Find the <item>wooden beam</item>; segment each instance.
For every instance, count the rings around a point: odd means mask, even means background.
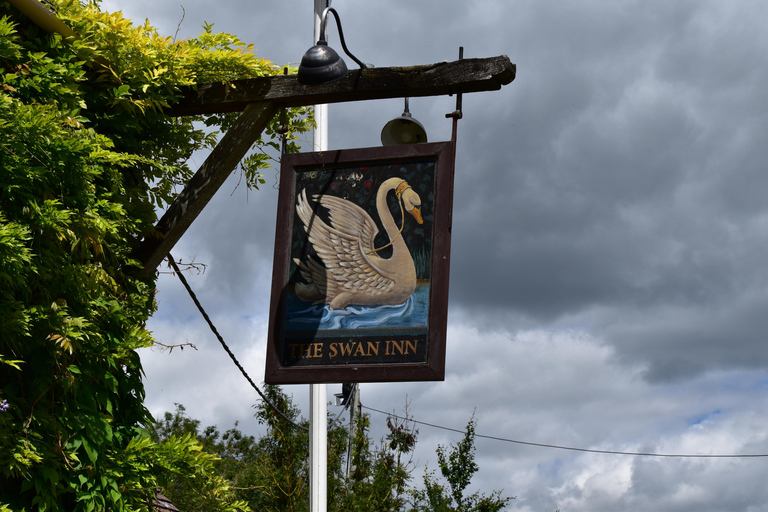
[[[174,116],[179,116],[241,111],[250,103],[261,102],[274,102],[286,107],[403,97],[433,96],[497,90],[515,79],[516,68],[506,55],[488,58],[468,59],[420,66],[356,69],[349,72],[346,77],[328,84],[309,86],[299,84],[295,75],[285,75],[233,81],[230,85],[218,83],[201,85],[194,89],[188,90],[183,99],[165,113]]]
[[[238,164],[277,112],[277,105],[270,102],[249,104],[232,126],[222,138],[196,173],[156,225],[154,233],[147,237],[133,254],[141,262],[146,271],[152,271],[158,266]]]

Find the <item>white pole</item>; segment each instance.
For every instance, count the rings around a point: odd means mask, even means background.
[[[326,384],[311,384],[310,389],[310,491],[310,512],[327,512],[327,506],[327,388]]]
[[[314,114],[317,127],[313,130],[313,139],[314,151],[323,151],[327,150],[328,144],[328,104],[314,105]],[[311,45],[314,45],[316,41],[320,39],[320,25],[322,13],[326,7],[331,2],[328,0],[314,0],[314,38]]]
[[[309,467],[310,489],[310,512],[327,512],[327,386],[323,384],[310,384],[310,463]],[[317,126],[313,133],[313,141],[314,151],[326,151],[328,146],[328,131],[327,104],[314,106],[315,121]],[[312,45],[320,38],[320,22],[322,13],[327,5],[327,0],[314,0],[314,37]]]

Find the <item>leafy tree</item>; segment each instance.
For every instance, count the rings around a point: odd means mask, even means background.
[[[307,511],[309,502],[308,475],[308,432],[291,424],[289,420],[307,428],[307,422],[299,418],[299,412],[290,398],[276,386],[265,386],[265,392],[270,401],[284,413],[285,417],[263,401],[256,406],[256,416],[267,430],[259,439],[242,434],[236,426],[222,434],[212,425],[201,430],[199,422],[186,416],[185,409],[179,405],[173,414],[168,412],[155,428],[156,440],[161,441],[191,434],[197,437],[204,450],[216,456],[216,472],[229,482],[236,497],[248,504],[251,509],[262,511]],[[349,440],[346,428],[329,417],[328,442],[328,511],[399,511],[405,505],[410,471],[408,462],[400,458],[412,450],[417,438],[414,432],[390,420],[391,432],[385,441],[376,446],[368,436],[369,418],[366,414],[360,420],[348,455]],[[163,486],[169,498],[182,510],[205,510],[203,502],[193,483],[169,473]],[[347,461],[350,469],[347,474]]]
[[[436,451],[442,477],[447,481],[447,487],[439,483],[432,472],[425,473],[423,489],[412,490],[412,512],[496,512],[502,510],[512,498],[501,498],[501,491],[494,491],[488,497],[478,492],[468,496],[464,495],[473,476],[478,471],[478,466],[475,460],[475,448],[474,443],[476,422],[473,418],[468,422],[464,438],[449,451],[443,446],[439,446]]]
[[[432,472],[425,474],[423,489],[410,488],[412,465],[410,457],[419,434],[406,422],[390,417],[386,419],[389,433],[378,445],[369,436],[370,416],[362,415],[349,446],[346,429],[329,416],[328,491],[328,511],[335,512],[401,511],[424,512],[496,512],[502,510],[513,498],[506,498],[496,491],[487,496],[478,492],[467,496],[466,491],[478,467],[474,459],[475,419],[470,419],[463,439],[449,450],[442,446],[437,447],[438,465],[447,485],[440,484]],[[306,511],[308,507],[308,432],[289,423],[295,422],[306,428],[308,422],[299,419],[299,412],[290,398],[276,386],[265,386],[265,393],[285,417],[263,401],[256,405],[256,416],[267,429],[261,437],[245,436],[236,426],[222,434],[213,425],[201,430],[199,421],[188,417],[183,406],[177,404],[175,413],[166,412],[164,419],[156,424],[154,432],[157,441],[188,435],[196,436],[205,450],[216,457],[216,472],[229,482],[237,498],[247,503],[253,510],[276,511]],[[170,473],[163,487],[174,503],[182,510],[205,510],[204,501],[192,482]]]
[[[219,474],[215,459],[191,433],[155,441],[148,435],[153,419],[145,407],[141,363],[136,350],[154,343],[144,324],[154,310],[155,274],[146,275],[131,255],[138,242],[154,231],[155,207],[166,207],[193,172],[186,163],[193,152],[215,144],[216,129],[224,129],[232,123],[233,115],[181,118],[169,118],[161,110],[179,99],[181,86],[279,73],[279,68],[253,55],[252,48],[230,34],[216,34],[208,24],[198,38],[180,41],[161,36],[148,24],[135,26],[119,14],[102,12],[95,1],[82,4],[77,0],[50,0],[46,3],[81,37],[69,40],[41,31],[4,0],[0,0],[0,509],[73,510],[145,510],[157,487],[175,479],[191,479],[211,510],[246,510],[228,480]],[[243,162],[247,185],[258,187],[267,158],[258,150]],[[297,109],[288,114],[292,130],[306,130],[312,121]],[[209,125],[207,131],[194,121]]]
[[[406,504],[407,486],[411,478],[412,466],[410,456],[415,446],[418,432],[408,427],[407,422],[400,422],[395,418],[387,418],[387,425],[390,431],[385,440],[377,446],[372,441],[368,434],[370,419],[369,415],[362,415],[358,422],[352,442],[352,449],[350,455],[350,471],[346,478],[341,478],[342,483],[338,499],[334,499],[335,508],[329,505],[329,510],[369,512],[369,510],[398,511]]]

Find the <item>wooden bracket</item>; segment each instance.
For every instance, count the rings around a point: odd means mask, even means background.
[[[145,271],[152,271],[158,266],[206,205],[261,134],[264,129],[276,113],[278,109],[276,104],[270,102],[249,104],[233,125],[222,138],[199,169],[158,222],[153,233],[145,238],[133,256],[141,261]]]
[[[350,71],[345,78],[328,84],[310,86],[299,84],[295,75],[281,75],[234,81],[230,84],[204,84],[189,90],[181,101],[165,112],[172,116],[196,115],[243,111],[241,115],[223,137],[200,168],[158,222],[153,233],[144,239],[134,253],[146,272],[154,270],[162,261],[259,137],[279,108],[354,101],[406,97],[434,96],[496,90],[515,80],[516,68],[506,55],[477,59],[461,59],[457,61],[410,67],[370,68]]]

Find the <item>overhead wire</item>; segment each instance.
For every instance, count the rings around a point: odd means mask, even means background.
[[[523,441],[474,433],[475,437],[488,439],[517,444],[540,447],[564,450],[593,453],[650,457],[669,458],[755,458],[768,457],[768,454],[670,454],[605,450],[591,449]],[[362,408],[386,415],[390,417],[406,421],[439,429],[465,434],[466,430],[458,429],[421,421],[380,410],[361,404]]]
[[[245,378],[256,391],[265,403],[267,404],[277,413],[290,424],[305,431],[309,431],[309,429],[295,422],[274,404],[267,397],[260,389],[251,378],[237,359],[222,337],[219,333],[209,316],[203,307],[170,253],[168,253],[167,258],[172,267],[200,312],[214,334],[224,349]]]

